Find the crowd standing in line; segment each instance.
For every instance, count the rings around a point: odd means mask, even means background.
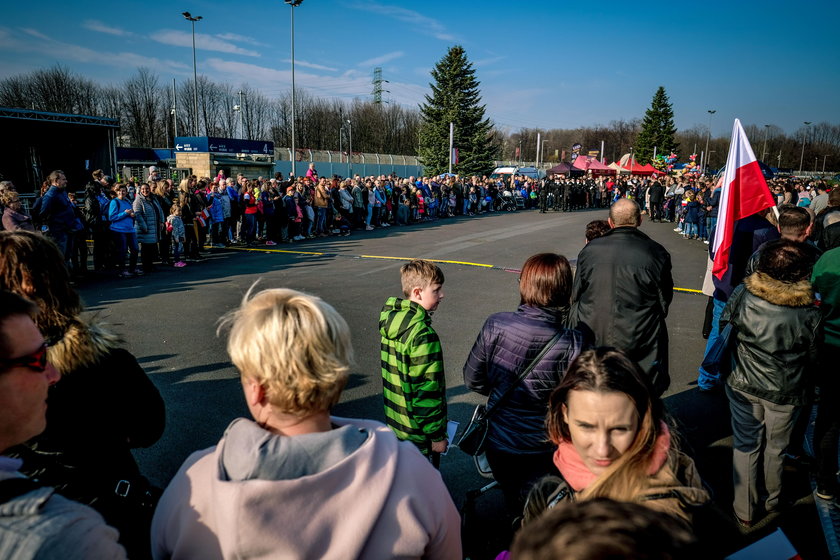
[[[103,326],[84,320],[68,271],[81,266],[81,239],[94,234],[94,262],[125,275],[151,272],[155,264],[197,259],[206,245],[281,243],[463,214],[496,211],[496,201],[519,195],[531,208],[554,209],[557,178],[499,185],[483,180],[324,179],[312,168],[303,179],[185,178],[177,187],[168,180],[122,184],[95,172],[83,205],[74,206],[61,171],[51,173],[32,212],[35,233],[25,226],[0,233],[0,296],[10,303],[0,313],[0,382],[17,388],[0,394],[11,405],[0,408],[0,480],[40,481],[11,495],[12,514],[0,517],[0,541],[21,558],[61,542],[54,530],[39,529],[40,540],[23,544],[5,536],[19,534],[18,501],[39,504],[26,523],[63,522],[55,507],[83,519],[109,557],[204,558],[290,554],[301,557],[457,557],[461,554],[460,520],[436,467],[449,443],[441,342],[430,323],[443,297],[443,273],[432,263],[414,261],[401,269],[403,298],[389,298],[380,317],[386,427],[376,422],[335,418],[329,414],[345,386],[353,358],[347,325],[334,309],[316,297],[280,288],[250,295],[222,322],[229,327],[228,352],[241,375],[244,395],[253,419],[235,419],[217,446],[190,456],[161,497],[138,470],[129,449],[154,444],[163,430],[163,401],[135,360]],[[816,433],[819,500],[836,501],[838,416],[831,399],[838,393],[833,372],[840,338],[840,196],[823,185],[769,184],[780,207],[741,221],[733,243],[733,266],[726,283],[710,294],[713,333],[731,325],[735,333],[729,375],[700,371],[700,390],[726,390],[735,434],[733,472],[735,495],[731,517],[711,515],[724,505],[712,503],[659,398],[668,387],[666,317],[671,297],[670,254],[636,229],[643,219],[679,221],[680,233],[694,239],[713,237],[720,187],[667,179],[618,181],[585,179],[560,196],[558,211],[609,205],[609,222],[589,224],[573,282],[565,256],[537,254],[523,265],[520,281],[521,307],[514,313],[496,313],[487,320],[464,366],[465,385],[493,400],[506,390],[539,351],[551,342],[553,353],[526,378],[491,425],[487,457],[504,490],[508,510],[525,518],[513,554],[540,535],[546,548],[555,542],[544,525],[585,503],[629,502],[668,517],[664,522],[696,535],[712,557],[727,552],[729,529],[748,526],[791,503],[779,475],[782,454],[804,448],[796,419],[808,414],[819,384]],[[26,224],[13,189],[3,185],[4,224]],[[511,468],[512,456],[534,455],[528,476]],[[132,403],[98,394],[119,381]],[[97,509],[119,538],[90,509],[58,498],[47,488]],[[101,423],[102,402],[119,408],[106,416],[126,422]],[[600,275],[624,278],[621,291]],[[100,378],[105,370],[120,373],[106,384]],[[622,318],[632,306],[635,314],[629,325]],[[51,384],[49,409],[41,405]],[[96,238],[109,245],[97,252]]]

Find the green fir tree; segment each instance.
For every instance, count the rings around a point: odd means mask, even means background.
[[[419,156],[428,174],[433,175],[447,171],[449,160],[449,122],[454,123],[454,146],[459,151],[459,163],[453,166],[453,172],[463,175],[487,173],[492,167],[496,152],[491,137],[492,124],[485,117],[485,106],[481,104],[479,85],[473,68],[461,46],[453,46],[436,65],[431,74],[434,80],[430,85],[432,93],[425,96],[425,103],[419,106],[423,120],[420,132]]]
[[[655,146],[657,155],[663,154],[667,157],[671,152],[677,153],[679,145],[675,140],[676,128],[674,124],[674,117],[672,107],[664,87],[660,86],[654,95],[650,107],[646,112],[634,149],[634,158],[642,165],[652,162]]]

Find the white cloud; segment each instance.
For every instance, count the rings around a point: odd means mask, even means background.
[[[36,53],[55,61],[58,52],[62,61],[100,64],[131,72],[135,67],[144,66],[156,71],[164,71],[176,74],[187,74],[190,66],[184,63],[152,57],[146,57],[132,52],[112,52],[89,48],[56,40],[34,29],[22,28],[23,35],[7,28],[0,28],[0,50],[21,52]],[[32,42],[27,35],[36,39]]]
[[[195,33],[195,39],[196,49],[215,51],[254,57],[259,57],[261,53],[251,50],[244,49],[221,39],[216,36],[198,33]],[[192,47],[192,36],[191,32],[172,30],[164,30],[153,33],[149,37],[153,40],[160,43],[174,46],[187,47]]]
[[[439,21],[412,10],[396,6],[379,4],[375,2],[358,3],[352,4],[349,7],[360,10],[372,12],[410,24],[412,31],[417,32],[429,33],[436,38],[448,42],[456,42],[457,40],[455,36],[447,31],[444,25]]]
[[[295,65],[298,66],[309,68],[317,70],[333,71],[337,71],[337,68],[330,67],[318,64],[295,59]],[[284,59],[284,62],[291,63],[291,59]]]
[[[219,39],[241,43],[245,43],[257,46],[267,47],[271,46],[269,45],[247,36],[238,35],[233,33],[223,33],[218,35],[214,35]]]
[[[104,23],[96,20],[86,20],[83,25],[86,29],[101,33],[118,36],[132,36],[133,33],[117,27],[110,27]]]
[[[358,67],[362,67],[377,66],[404,56],[406,54],[402,51],[395,51],[393,52],[384,54],[358,63]]]
[[[290,69],[279,70],[253,64],[214,58],[205,61],[211,73],[224,74],[231,83],[247,82],[271,98],[284,93],[290,88],[291,76]],[[357,98],[365,98],[370,95],[371,85],[369,77],[356,71],[348,71],[339,76],[323,76],[308,72],[295,72],[296,88],[307,91],[316,97]],[[387,96],[396,103],[415,106],[423,97],[426,89],[418,85],[393,82],[387,87],[392,92]]]

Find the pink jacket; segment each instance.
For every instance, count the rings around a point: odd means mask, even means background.
[[[382,424],[374,421],[333,418],[334,425],[355,427],[368,436],[357,449],[326,470],[298,478],[269,480],[261,478],[237,481],[228,480],[221,461],[225,445],[234,445],[223,438],[216,447],[195,453],[187,459],[166,490],[157,508],[152,525],[153,557],[178,559],[259,558],[309,559],[392,558],[461,558],[460,519],[440,475],[411,443],[398,441],[392,432]],[[266,440],[283,437],[266,433]]]

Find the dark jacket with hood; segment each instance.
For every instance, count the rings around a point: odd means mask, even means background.
[[[594,333],[594,345],[616,347],[624,351],[650,375],[650,380],[656,394],[661,395],[667,388],[670,382],[668,370],[668,335],[665,321],[673,295],[673,284],[670,254],[665,248],[634,227],[617,227],[586,245],[579,254],[572,296],[573,303],[569,326]]]
[[[810,282],[806,279],[796,283],[788,283],[777,280],[760,271],[747,277],[742,285],[736,289],[723,311],[720,322],[721,330],[731,321],[736,337],[735,366],[727,381],[730,387],[777,404],[805,405],[810,401],[815,380],[816,340],[820,319],[819,309],[814,305],[814,295]]]
[[[122,505],[114,493],[119,481],[126,480],[133,485],[141,480],[139,468],[131,452],[132,448],[149,447],[161,437],[165,422],[164,403],[158,391],[131,353],[119,347],[119,339],[106,331],[99,325],[73,320],[63,335],[48,350],[48,360],[61,374],[60,381],[50,388],[46,431],[27,442],[11,449],[5,454],[20,457],[23,461],[22,472],[46,485],[52,486],[65,497],[90,505],[99,511],[109,524],[120,530],[122,543],[131,548],[125,540],[133,530],[140,530],[136,520],[120,516]]]
[[[585,347],[584,334],[563,327],[564,310],[540,308],[528,305],[520,305],[516,312],[504,312],[491,315],[486,321],[475,342],[463,369],[465,385],[471,390],[488,396],[488,406],[493,406],[555,335],[559,331],[563,335],[528,375],[516,387],[490,419],[487,443],[488,447],[508,453],[540,453],[552,450],[553,446],[548,440],[545,424],[549,396],[560,381],[568,365]]]

